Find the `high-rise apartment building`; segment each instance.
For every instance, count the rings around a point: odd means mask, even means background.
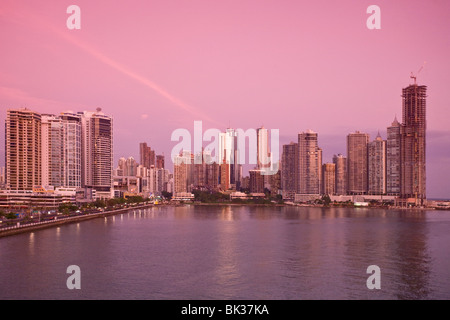
[[[262,126],[263,127],[257,129],[257,155],[256,153],[257,159],[257,169],[266,169],[270,168],[270,156],[269,141],[269,137],[268,130]]]
[[[14,190],[32,190],[34,186],[41,185],[42,181],[41,166],[41,114],[27,109],[21,109],[19,110],[7,110],[5,125],[5,154],[6,188]]]
[[[164,169],[165,167],[165,159],[164,155],[156,155],[156,168],[159,169]]]
[[[367,148],[369,140],[369,135],[358,131],[348,134],[347,139],[347,194],[366,194],[368,190],[368,173]]]
[[[156,187],[156,191],[158,195],[161,195],[163,191],[167,191],[167,185],[169,181],[169,170],[162,168],[156,168],[156,176],[157,180]]]
[[[89,112],[85,111],[80,113],[81,119],[82,153],[82,186],[95,189],[98,197],[103,198],[107,198],[112,196],[113,175],[113,122],[112,118],[106,115],[99,109],[95,112]]]
[[[297,186],[298,168],[298,143],[291,142],[290,144],[283,145],[282,157],[281,164],[281,183],[282,193],[283,199],[288,199],[293,200],[294,198]]]
[[[387,128],[386,155],[386,193],[389,195],[400,195],[401,159],[401,154],[400,150],[401,146],[401,126],[396,117],[389,128]]]
[[[225,191],[231,188],[230,181],[230,164],[223,162],[224,163],[220,163],[220,188]]]
[[[42,177],[41,181],[43,186],[49,186],[60,187],[64,185],[64,131],[61,117],[48,114],[41,114],[41,173]]]
[[[261,169],[255,169],[253,170],[249,170],[249,189],[251,193],[264,193],[264,176]]]
[[[218,152],[217,161],[220,165],[221,174],[220,175],[220,183],[223,188],[228,188],[232,187],[235,189],[239,190],[242,177],[242,164],[239,163],[240,157],[238,146],[238,135],[237,131],[231,128],[227,128],[225,132],[219,133],[218,142]]]
[[[278,195],[281,189],[281,170],[279,170],[275,173],[270,175],[267,175],[268,183],[268,189],[269,189],[271,194],[274,195]],[[281,165],[278,165],[278,169],[280,166]]]
[[[8,187],[17,190],[30,190],[35,186],[72,187],[72,188],[85,187],[95,189],[98,197],[110,197],[112,193],[113,140],[112,119],[102,113],[99,108],[96,112],[64,112],[58,115],[42,114],[25,109],[20,110],[8,110],[5,129],[5,143]]]
[[[220,175],[220,165],[212,160],[211,151],[207,150],[203,150],[203,159],[205,166],[205,187],[210,190],[217,190],[219,185]]]
[[[369,142],[368,147],[368,194],[381,195],[386,194],[386,141],[382,139],[379,133],[375,140]]]
[[[300,133],[298,136],[298,169],[297,188],[297,192],[301,194],[320,194],[321,188],[322,152],[318,145],[318,134],[309,129],[308,131]]]
[[[81,187],[82,183],[81,178],[82,144],[81,125],[81,115],[68,112],[62,112],[59,117],[62,119],[63,128],[64,162],[64,187]]]
[[[403,198],[415,198],[416,205],[424,205],[426,198],[426,96],[427,86],[418,86],[415,82],[414,84],[402,89],[403,122],[401,126],[401,189],[400,196]]]
[[[140,143],[140,164],[148,168],[149,168],[153,165],[154,167],[156,164],[155,151],[151,149],[151,147],[147,145],[147,143],[143,142],[145,143]]]
[[[336,164],[334,163],[326,163],[322,165],[322,194],[327,195],[333,195],[337,192],[335,192],[336,182]]]
[[[137,169],[138,171],[138,164],[134,157],[131,156],[125,159],[120,159],[119,164],[120,162],[121,166],[123,176],[137,176],[138,174]],[[148,167],[146,167],[142,165],[142,166],[141,170],[145,170],[142,168],[151,169]]]
[[[182,151],[180,154],[175,156],[173,160],[174,166],[174,194],[179,193],[184,193],[190,191],[191,180],[192,182],[191,175],[192,157],[190,151]]]
[[[338,154],[333,156],[333,162],[335,165],[335,184],[336,182],[335,191],[336,195],[346,195],[347,193],[347,158],[341,154]]]
[[[41,114],[41,148],[42,152],[41,163],[42,185],[46,186],[61,187],[81,187],[81,120],[80,115],[66,112],[59,115]]]
[[[231,165],[234,164],[237,159],[235,159],[235,153],[234,151],[237,145],[235,132],[232,128],[227,128],[226,132],[220,132],[218,138],[218,151],[217,160],[219,164],[220,172],[219,180],[220,182],[220,188],[223,190],[227,190],[230,188],[231,180]]]

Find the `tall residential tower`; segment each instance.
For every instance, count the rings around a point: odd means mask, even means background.
[[[81,119],[82,153],[82,186],[95,189],[98,197],[103,198],[108,198],[112,196],[113,190],[113,125],[113,119],[103,113],[98,108],[96,112],[89,112],[85,111],[80,113]]]
[[[400,194],[401,198],[415,198],[415,205],[423,205],[426,199],[426,167],[425,163],[426,157],[426,96],[427,86],[418,86],[415,82],[414,84],[402,89],[403,122],[400,129],[401,133],[401,189]]]
[[[298,169],[297,192],[301,194],[320,194],[321,190],[322,158],[322,151],[318,145],[318,134],[310,129],[305,132],[303,132],[298,135]]]
[[[399,195],[400,193],[401,160],[401,155],[400,151],[401,143],[401,136],[400,132],[401,126],[396,117],[395,118],[390,127],[387,128],[386,153],[386,193],[389,195]]]
[[[368,163],[367,150],[369,139],[369,134],[357,131],[353,133],[350,133],[347,137],[347,194],[366,194],[368,190]]]
[[[5,125],[5,154],[6,188],[13,190],[32,190],[34,186],[41,185],[42,181],[41,170],[41,114],[26,109],[21,109],[19,110],[7,110]]]

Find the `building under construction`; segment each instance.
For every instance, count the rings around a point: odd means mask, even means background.
[[[427,87],[418,85],[415,83],[403,89],[402,92],[403,122],[401,126],[401,183],[400,198],[405,199],[414,199],[415,205],[425,205],[426,199],[426,96]]]

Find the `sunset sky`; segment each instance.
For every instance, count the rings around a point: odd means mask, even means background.
[[[170,151],[177,144],[169,139],[176,128],[185,128],[192,132],[195,119],[203,121],[203,129],[216,128],[224,131],[228,127],[245,129],[263,127],[280,130],[280,144],[296,141],[298,133],[310,129],[318,132],[324,162],[329,162],[336,153],[346,154],[346,135],[356,130],[368,132],[372,141],[379,132],[386,139],[386,129],[396,116],[401,121],[401,89],[412,83],[411,72],[416,73],[423,67],[417,77],[419,84],[428,86],[427,115],[427,194],[429,198],[450,198],[450,25],[450,1],[444,0],[373,0],[308,1],[292,0],[194,0],[60,1],[0,0],[0,121],[3,127],[7,109],[24,107],[39,112],[56,114],[63,111],[92,111],[99,107],[114,118],[114,153],[116,167],[118,158],[132,156],[139,160],[139,142],[146,142],[159,154],[164,153],[171,172]],[[69,30],[65,23],[69,15],[65,9],[74,3],[81,8],[81,30]],[[381,8],[381,30],[369,30],[366,25],[368,7],[373,4]],[[0,165],[4,165],[4,129],[0,133]]]

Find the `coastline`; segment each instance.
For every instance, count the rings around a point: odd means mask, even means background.
[[[153,204],[145,204],[145,205],[128,208],[123,208],[115,210],[98,212],[89,214],[70,217],[65,217],[55,220],[51,220],[39,222],[16,226],[1,228],[0,231],[0,238],[17,234],[24,233],[47,228],[58,226],[65,224],[75,223],[83,221],[115,215],[127,212],[127,211],[137,209],[141,209],[156,206]]]
[[[315,204],[293,203],[262,203],[264,204],[256,203],[243,203],[221,202],[212,202],[208,203],[202,202],[197,203],[195,202],[186,202],[180,205],[188,205],[211,206],[252,206],[275,207],[288,207],[286,206],[295,207],[304,207],[327,208],[361,208],[374,209],[397,210],[406,210],[410,211],[419,210],[421,211],[426,210],[438,210],[433,207],[410,207],[382,206],[363,206],[359,207],[354,205],[344,205],[339,204],[331,205]]]
[[[167,203],[155,205],[156,204],[147,204],[139,206],[118,209],[70,217],[65,217],[58,219],[39,222],[16,226],[6,227],[0,229],[0,238],[33,231],[72,223],[76,223],[88,220],[110,216],[124,213],[131,210],[142,209],[158,206],[185,206],[189,205],[196,206],[236,206],[275,207],[307,207],[331,209],[332,208],[378,209],[391,210],[424,211],[433,211],[438,209],[432,207],[416,208],[411,208],[388,206],[373,206],[357,207],[353,205],[336,205],[310,204],[280,203],[243,203],[221,202],[212,202],[208,203],[204,202],[186,202],[182,203]]]

